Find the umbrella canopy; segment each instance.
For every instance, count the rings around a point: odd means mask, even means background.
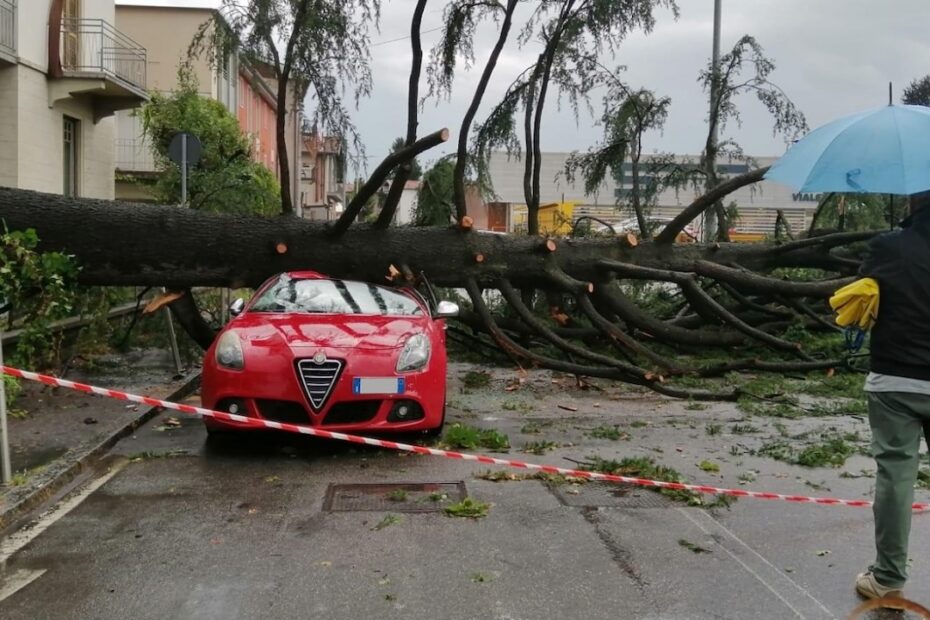
[[[764,178],[784,183],[803,192],[857,192],[899,194],[913,194],[930,189],[930,107],[910,105],[889,105],[836,120],[813,131],[793,145],[784,156],[774,163]]]

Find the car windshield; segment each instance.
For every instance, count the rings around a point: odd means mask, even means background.
[[[401,293],[383,287],[361,282],[325,279],[294,279],[283,274],[274,284],[267,288],[249,309],[254,312],[292,312],[400,316],[421,315],[422,308],[411,298]]]

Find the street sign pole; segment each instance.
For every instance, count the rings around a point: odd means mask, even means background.
[[[0,461],[2,461],[2,482],[5,484],[10,482],[12,477],[11,465],[10,446],[7,423],[7,411],[6,402],[5,381],[4,377],[0,377],[0,447],[2,447],[2,456],[0,456]],[[0,367],[3,363],[2,340],[2,330],[0,330]]]
[[[202,144],[197,136],[186,132],[178,132],[173,137],[169,145],[168,152],[169,159],[180,167],[181,179],[181,206],[186,208],[188,200],[188,182],[189,168],[198,164],[202,154]],[[175,330],[171,313],[169,309],[165,306],[164,311],[166,317],[169,341],[175,367],[178,375],[182,374],[182,364]]]
[[[187,142],[187,132],[181,134],[181,204],[182,206],[186,206],[187,202],[187,186],[188,164],[187,151],[188,147]]]

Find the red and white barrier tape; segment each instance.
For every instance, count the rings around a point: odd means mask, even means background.
[[[89,385],[10,367],[2,366],[2,372],[11,376],[107,397],[175,410],[183,413],[239,422],[257,423],[268,428],[396,450],[543,472],[593,480],[630,484],[647,487],[692,491],[697,493],[814,504],[856,507],[872,507],[872,501],[792,495],[653,480],[572,469],[438,449],[323,430],[310,426],[276,422],[227,413]],[[930,510],[930,503],[912,503],[912,510]]]

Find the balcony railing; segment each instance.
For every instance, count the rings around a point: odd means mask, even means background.
[[[134,139],[119,139],[115,140],[115,163],[118,170],[126,172],[155,172],[156,168],[153,153],[147,141],[142,138]]]
[[[114,28],[111,24],[101,19],[63,19],[61,31],[61,65],[64,72],[102,74],[141,90],[146,89],[146,49]]]
[[[0,0],[0,53],[5,53],[11,56],[16,56],[16,32],[15,28],[16,16],[16,8],[14,0]]]

